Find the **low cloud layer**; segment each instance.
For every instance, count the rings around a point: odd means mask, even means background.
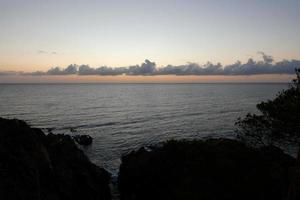
[[[0,76],[9,76],[18,75],[19,73],[20,72],[10,71],[0,71]]]
[[[137,65],[125,67],[111,67],[103,66],[95,68],[91,67],[88,65],[80,65],[72,64],[65,68],[57,67],[53,67],[45,72],[41,71],[31,72],[0,72],[0,76],[11,75],[29,75],[33,76],[56,75],[77,75],[81,76],[96,75],[104,76],[127,75],[133,76],[140,75],[146,76],[165,75],[228,75],[247,75],[270,74],[294,74],[295,68],[300,68],[300,60],[283,60],[279,62],[275,62],[272,56],[267,55],[263,52],[258,52],[262,57],[262,61],[256,61],[251,58],[245,63],[238,61],[234,64],[223,66],[220,63],[216,64],[209,62],[203,65],[200,65],[196,63],[189,63],[182,65],[169,65],[158,68],[155,62],[152,62],[146,59],[144,63]]]

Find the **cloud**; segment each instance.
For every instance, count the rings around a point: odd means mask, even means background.
[[[156,63],[154,62],[152,62],[147,59],[146,58],[145,62],[140,65],[130,66],[126,74],[129,75],[152,75],[156,73],[157,72],[156,67]]]
[[[260,52],[256,52],[261,55],[262,55],[263,59],[265,63],[272,63],[274,61],[272,56],[267,55],[263,52],[259,51]]]
[[[47,51],[39,50],[36,52],[39,54],[48,54],[48,52]]]
[[[92,68],[88,65],[82,65],[79,67],[78,74],[79,75],[97,75],[96,70],[97,69]]]
[[[37,71],[33,72],[19,72],[19,75],[26,76],[40,76],[47,75],[47,72],[40,71]]]
[[[45,72],[41,71],[29,72],[18,72],[19,75],[30,76],[35,76],[52,75],[73,75],[78,73],[78,65],[74,64],[72,64],[65,68],[55,67],[53,67],[47,71]]]
[[[78,75],[100,75],[105,76],[110,75],[114,76],[115,75],[120,75],[124,74],[129,75],[153,75],[156,71],[156,64],[146,59],[145,62],[140,65],[131,66],[127,67],[117,67],[115,68],[104,66],[97,68],[91,68],[90,66],[86,65],[82,65],[80,66],[78,71]]]
[[[125,67],[121,67],[113,68],[104,66],[102,67],[97,68],[98,75],[103,75],[103,76],[107,75],[111,75],[112,76],[126,74],[127,72],[127,68]]]
[[[77,70],[78,66],[76,64],[72,64],[70,65],[66,68],[62,69],[59,67],[55,67],[48,70],[46,74],[49,75],[66,75],[77,74]]]
[[[182,65],[169,65],[158,68],[155,63],[147,59],[142,64],[125,67],[111,67],[103,66],[95,68],[91,67],[88,65],[80,65],[72,64],[65,68],[57,67],[53,67],[45,72],[41,71],[31,72],[11,72],[0,71],[0,76],[19,75],[30,75],[34,76],[53,75],[74,75],[85,76],[92,75],[107,76],[124,75],[122,74],[133,76],[140,75],[144,76],[167,75],[176,75],[180,76],[187,75],[245,75],[272,74],[294,74],[295,68],[300,68],[300,60],[283,60],[275,63],[272,56],[267,55],[263,52],[258,52],[262,57],[262,61],[256,61],[251,58],[245,63],[238,61],[230,65],[223,66],[221,63],[214,64],[208,61],[205,65],[200,65],[196,63],[189,63]]]
[[[37,53],[40,54],[49,54],[56,55],[59,53],[55,51],[50,52],[42,50],[38,50]]]
[[[18,73],[20,72],[10,71],[0,71],[0,76],[12,76],[20,74]]]
[[[261,61],[255,61],[250,57],[246,63],[241,63],[240,61],[236,61],[234,64],[223,66],[219,63],[215,64],[209,62],[202,66],[196,63],[189,63],[185,65],[174,66],[172,65],[167,65],[166,67],[160,68],[157,74],[161,74],[166,75],[170,74],[175,75],[247,75],[270,74],[295,74],[295,68],[300,68],[300,60],[285,60],[278,62],[274,63],[274,60],[272,56],[267,55],[263,52],[257,52],[262,56],[263,60]]]
[[[157,73],[157,74],[162,75],[219,75],[223,74],[222,71],[223,73],[222,65],[219,63],[215,65],[209,62],[208,61],[205,65],[201,66],[199,64],[195,63],[189,63],[185,65],[174,66],[172,65],[168,65],[165,67],[159,69]]]

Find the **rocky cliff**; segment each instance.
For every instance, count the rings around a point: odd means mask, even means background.
[[[39,129],[31,127],[23,121],[15,119],[11,120],[0,118],[0,199],[7,200],[13,199],[24,200],[74,200],[78,199],[85,200],[107,200],[111,199],[109,184],[110,176],[108,172],[92,163],[76,145],[71,137],[67,135],[58,135],[50,134],[46,135]]]

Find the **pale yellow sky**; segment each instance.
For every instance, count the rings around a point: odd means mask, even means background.
[[[229,1],[208,0],[203,1],[145,0],[136,1],[132,0],[112,1],[105,0],[93,1],[77,1],[67,0],[37,1],[5,0],[0,2],[0,70],[18,70],[27,71],[44,70],[54,66],[64,67],[72,63],[89,65],[95,67],[106,65],[112,67],[133,65],[141,63],[146,59],[156,62],[160,66],[169,64],[176,65],[194,62],[202,64],[208,61],[215,63],[220,62],[224,65],[233,63],[237,60],[245,61],[250,57],[256,58],[256,51],[263,51],[279,60],[286,59],[300,59],[299,35],[300,31],[299,21],[300,17],[299,11],[300,3],[294,0],[278,1],[269,0],[265,1],[256,0],[250,1],[241,1],[237,0]]]
[[[257,54],[258,51],[264,52],[274,58],[274,63],[283,59],[292,60],[300,60],[300,22],[300,1],[291,0],[279,1],[268,0],[264,1],[258,0],[245,1],[235,0],[230,1],[208,0],[199,1],[195,0],[138,0],[101,0],[97,1],[89,0],[82,1],[64,0],[39,1],[33,0],[0,0],[0,72],[7,71],[21,71],[25,72],[46,71],[53,67],[59,66],[65,68],[71,64],[86,65],[96,68],[101,66],[118,67],[125,67],[140,64],[146,59],[156,63],[157,68],[170,64],[174,66],[183,65],[189,62],[203,64],[207,62],[220,63],[224,66],[233,63],[239,60],[243,63],[247,62],[248,58],[252,58],[257,61],[262,60],[262,56]],[[288,76],[273,75],[249,76],[248,77],[236,76],[197,76],[177,77],[173,76],[133,77],[120,76],[116,77],[92,77],[72,76],[50,77],[45,76],[39,77],[24,76],[20,77],[0,76],[0,82],[53,82],[57,81],[74,82],[179,82],[250,81],[278,81],[289,80]]]

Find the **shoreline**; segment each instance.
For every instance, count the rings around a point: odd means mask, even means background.
[[[30,127],[26,122],[15,119],[6,119],[0,118],[0,155],[4,156],[4,160],[0,161],[0,197],[6,195],[10,200],[12,196],[30,196],[34,200],[38,193],[51,198],[55,196],[65,199],[102,199],[123,199],[127,200],[142,199],[175,199],[181,196],[193,200],[207,195],[218,199],[224,196],[230,195],[235,199],[249,199],[258,198],[261,194],[266,195],[267,199],[281,200],[282,195],[286,196],[291,181],[288,175],[288,171],[295,170],[295,159],[288,155],[278,148],[272,146],[255,149],[235,140],[222,138],[218,139],[198,140],[170,140],[154,146],[140,148],[122,156],[119,174],[116,180],[104,169],[92,163],[69,135],[55,134],[50,133],[44,134],[41,129]],[[32,167],[40,173],[28,175]],[[18,192],[12,193],[8,190],[1,190],[8,187],[13,188]],[[25,190],[17,186],[21,184],[25,187],[33,187]],[[13,179],[17,169],[18,177]],[[206,180],[211,183],[202,182],[198,180]],[[21,163],[16,166],[15,161]],[[36,179],[39,186],[35,186]],[[72,188],[67,186],[72,183]],[[72,176],[66,175],[71,172]],[[17,161],[14,160],[17,154]]]

